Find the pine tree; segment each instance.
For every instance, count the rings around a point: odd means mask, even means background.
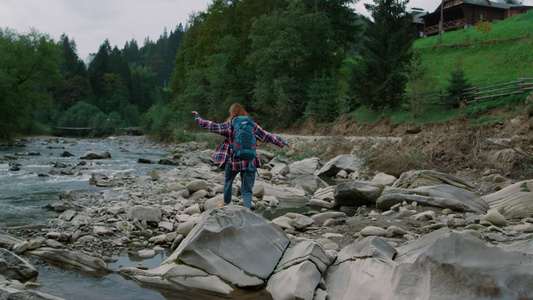
[[[411,50],[414,37],[411,25],[412,16],[406,10],[407,1],[393,0],[374,0],[374,5],[364,4],[373,17],[373,22],[367,19],[365,29],[365,36],[360,53],[360,59],[356,66],[354,87],[355,95],[359,102],[373,109],[380,110],[389,107],[394,107],[400,104],[400,97],[404,92],[406,81],[406,71],[412,56]]]

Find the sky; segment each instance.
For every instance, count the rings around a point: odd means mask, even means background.
[[[185,26],[191,13],[205,11],[212,0],[0,0],[0,28],[9,28],[21,34],[28,33],[32,27],[42,34],[47,34],[57,42],[63,33],[76,43],[79,57],[86,62],[90,53],[95,53],[107,38],[112,47],[116,46],[121,50],[127,41],[135,39],[141,47],[147,37],[152,41],[156,41],[166,28],[168,33],[174,30],[179,23]],[[418,7],[431,12],[438,7],[440,0],[410,0],[406,8]],[[368,15],[363,3],[374,3],[370,0],[361,0],[353,6],[358,14]],[[524,4],[533,5],[533,0],[525,0]]]

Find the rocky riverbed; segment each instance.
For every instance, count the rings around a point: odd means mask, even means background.
[[[462,173],[453,175],[430,170],[412,170],[397,177],[383,173],[367,174],[358,156],[348,153],[324,161],[316,157],[294,160],[295,152],[311,145],[295,137],[288,141],[294,149],[279,156],[264,150],[259,151],[264,167],[259,170],[254,191],[253,212],[240,207],[239,181],[235,184],[233,204],[221,209],[223,177],[222,169],[212,163],[213,150],[200,143],[172,145],[172,154],[161,160],[139,158],[139,164],[161,164],[174,166],[168,171],[154,171],[142,176],[127,175],[111,178],[102,173],[93,174],[88,183],[101,188],[101,193],[91,195],[65,189],[48,208],[58,213],[43,229],[6,230],[0,237],[0,297],[35,297],[38,290],[30,283],[38,275],[24,257],[43,259],[62,266],[101,276],[115,271],[146,286],[169,290],[201,292],[207,296],[246,299],[252,289],[254,298],[271,299],[402,299],[432,298],[504,299],[533,298],[533,246],[531,239],[533,232],[533,180],[512,180],[490,170],[478,178]],[[113,271],[108,265],[116,255],[135,255],[145,258],[153,257],[162,251],[170,254],[159,267],[151,269],[141,266]],[[86,152],[86,159],[110,159],[104,151]],[[277,211],[303,208],[303,213],[292,212],[276,215]],[[39,294],[40,299],[58,299],[50,295]],[[273,220],[264,219],[267,211]]]

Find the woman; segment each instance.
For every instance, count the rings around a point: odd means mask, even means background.
[[[201,127],[210,132],[222,135],[227,138],[216,148],[214,159],[214,163],[219,164],[226,163],[225,172],[224,197],[224,203],[219,205],[219,207],[230,204],[232,197],[232,185],[236,175],[240,173],[242,182],[241,193],[243,198],[244,206],[251,209],[252,195],[252,191],[255,181],[256,168],[261,166],[260,160],[256,153],[255,159],[251,161],[242,160],[236,157],[234,152],[230,146],[230,141],[233,130],[232,121],[235,117],[242,116],[250,116],[241,105],[236,103],[230,107],[228,119],[223,123],[216,123],[202,119],[196,111],[192,111],[195,116],[195,120]],[[254,130],[256,139],[264,142],[268,142],[280,147],[289,146],[283,139],[264,130],[256,123],[254,123]]]

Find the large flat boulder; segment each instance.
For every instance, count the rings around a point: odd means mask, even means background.
[[[472,183],[453,175],[439,172],[432,170],[419,170],[417,171],[411,171],[403,173],[398,180],[394,183],[393,187],[410,189],[415,188],[422,186],[450,185],[459,188],[464,189],[473,193],[477,194],[475,187]]]
[[[380,238],[376,237],[360,246],[348,246],[339,252],[337,260],[326,272],[325,279],[329,299],[353,299],[355,294],[360,299],[523,299],[527,299],[532,297],[531,281],[533,277],[533,255],[523,252],[508,250],[491,245],[465,234],[451,231],[447,228],[442,228],[395,250],[389,248],[385,241],[377,242]]]
[[[74,268],[78,270],[97,275],[106,275],[111,272],[111,271],[107,264],[101,259],[97,257],[88,255],[80,252],[67,250],[68,249],[58,249],[46,247],[42,247],[28,252],[30,255],[42,258],[58,265],[70,268]]]
[[[419,204],[426,206],[431,206],[451,209],[455,211],[460,211],[482,213],[486,213],[489,207],[483,199],[467,190],[451,185],[438,185],[436,186],[421,186],[413,189],[393,188],[386,188],[376,202],[376,207],[380,209],[387,210],[396,204],[404,202],[411,203],[416,201]]]
[[[211,209],[201,214],[194,228],[180,244],[174,253],[167,258],[159,267],[153,270],[144,271],[132,268],[122,270],[122,274],[128,274],[140,282],[167,288],[180,287],[193,288],[208,292],[226,295],[231,294],[237,288],[253,288],[263,286],[273,272],[288,246],[290,242],[284,231],[277,225],[243,207],[237,206],[227,206],[227,207]]]
[[[533,180],[528,181],[524,181],[513,184],[494,193],[482,197],[488,204],[490,208],[494,208],[501,212],[506,218],[519,218],[533,216]]]

